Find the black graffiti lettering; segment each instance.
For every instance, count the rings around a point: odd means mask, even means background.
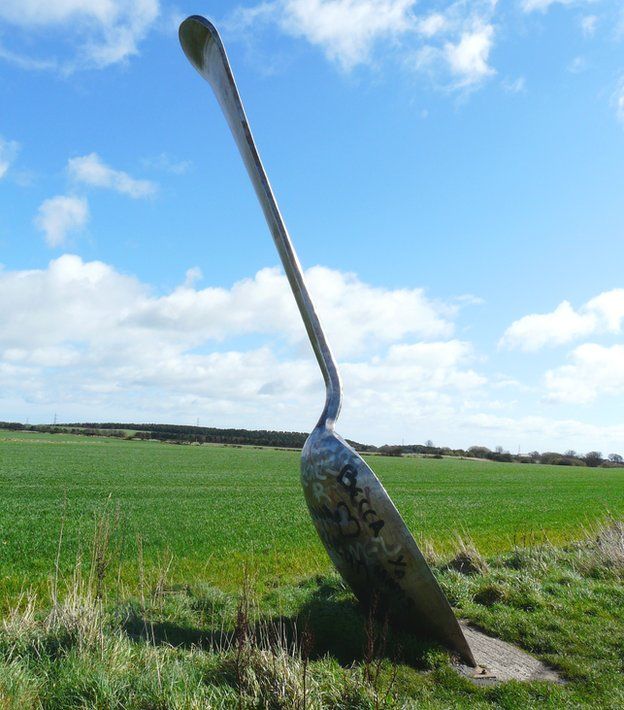
[[[337,479],[338,484],[347,490],[352,501],[354,501],[358,494],[362,492],[362,489],[357,487],[357,470],[352,466],[348,464],[341,469]]]
[[[371,516],[378,517],[376,511],[372,510],[374,509],[370,509],[368,510],[362,514],[362,517],[365,522],[368,522],[366,517]]]
[[[373,532],[376,538],[379,534],[380,530],[384,527],[385,523],[383,520],[377,520],[369,524],[369,528],[374,531]]]
[[[370,501],[367,496],[363,496],[361,500],[358,503],[358,509],[361,516],[365,517],[367,513],[371,511],[371,506]],[[369,510],[367,511],[363,510],[367,506]]]
[[[405,571],[406,563],[403,555],[399,555],[396,560],[390,559],[388,560],[390,564],[394,566],[394,574],[397,579],[402,579],[405,575]]]
[[[396,566],[405,567],[406,563],[403,555],[399,555],[396,559],[389,559],[389,563]]]
[[[359,515],[363,522],[373,531],[373,535],[377,537],[384,526],[385,522],[379,518],[378,514],[372,507],[368,495],[369,489],[364,490],[357,486],[357,481],[358,473],[355,467],[347,463],[341,470],[337,478],[338,484],[348,492],[352,503],[357,503]],[[369,518],[374,520],[369,522]]]
[[[372,537],[377,538],[386,524],[371,504],[369,487],[358,487],[358,471],[356,467],[347,463],[340,471],[336,479],[339,486],[348,494],[351,505],[345,500],[338,502],[335,509],[325,504],[318,506],[308,506],[318,529],[323,531],[323,539],[327,547],[331,547],[334,551],[344,559],[348,554],[343,547],[344,541],[359,537],[365,525],[372,533]],[[393,570],[396,578],[401,578],[405,574],[399,563]],[[361,567],[361,559],[356,565],[351,558],[348,562],[351,566]]]

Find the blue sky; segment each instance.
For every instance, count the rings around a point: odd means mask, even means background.
[[[4,0],[0,13],[0,419],[152,421],[309,431],[322,407],[322,384],[254,194],[210,89],[187,63],[177,43],[177,25],[188,13],[208,15],[221,30],[263,158],[343,372],[346,400],[338,430],[345,436],[372,443],[433,441],[440,444],[624,453],[624,286],[621,267],[624,260],[624,12],[617,1],[515,0],[511,1],[281,0],[245,4],[151,0],[61,0],[45,7],[35,0]]]

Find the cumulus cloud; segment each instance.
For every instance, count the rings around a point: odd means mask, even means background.
[[[148,286],[102,262],[83,262],[78,256],[66,255],[52,261],[47,269],[24,272],[0,272],[0,301],[14,304],[1,315],[2,342],[14,348],[45,347],[116,337],[128,343],[147,338],[158,348],[167,344],[178,349],[192,348],[207,340],[222,341],[230,337],[256,333],[285,336],[292,345],[306,339],[285,275],[275,268],[263,268],[254,277],[237,282],[230,288],[207,287],[200,290],[193,285],[202,274],[196,269],[187,270],[185,282],[167,294],[154,296]],[[455,312],[455,307],[430,301],[420,289],[396,290],[376,288],[362,282],[356,276],[321,267],[313,267],[305,273],[310,289],[341,353],[346,356],[367,352],[372,344],[392,343],[407,337],[438,338],[452,333],[453,325],[449,319]],[[353,337],[339,336],[343,330],[353,331]],[[44,292],[48,294],[44,300],[39,297]]]
[[[436,12],[416,19],[415,26],[417,32],[427,38],[434,37],[449,28],[449,22],[443,13]]]
[[[301,38],[322,49],[328,59],[336,62],[347,72],[357,65],[369,62],[374,44],[382,40],[392,41],[412,29],[412,9],[416,0],[275,0],[244,8],[237,8],[227,22],[232,27],[246,29],[262,22],[275,24],[285,33],[291,36]],[[437,23],[436,19],[430,19],[425,28],[431,31]]]
[[[19,144],[15,141],[7,140],[0,136],[0,180],[5,176],[16,157],[19,150]]]
[[[475,359],[472,344],[457,340],[445,341],[392,345],[383,358],[373,358],[370,362],[358,363],[346,363],[345,368],[345,375],[354,385],[353,390],[359,392],[359,397],[368,390],[379,396],[379,392],[386,390],[395,398],[397,389],[407,387],[412,403],[415,390],[428,393],[432,391],[439,392],[445,390],[456,393],[475,389],[486,383],[487,379],[468,366]]]
[[[30,34],[37,32],[48,33],[56,31],[75,48],[76,57],[64,66],[67,70],[81,65],[104,67],[124,60],[137,53],[139,44],[143,40],[159,14],[159,0],[57,0],[53,2],[42,2],[38,0],[4,0],[0,5],[0,22]],[[30,61],[34,68],[45,68],[44,65],[57,66],[55,61],[39,59]],[[4,58],[10,60],[11,54],[18,58],[23,66],[27,69],[29,60],[17,53],[6,52]]]
[[[417,0],[274,0],[248,7],[235,9],[227,23],[230,28],[241,30],[257,29],[261,23],[270,23],[286,34],[303,39],[322,50],[328,59],[336,63],[346,72],[359,65],[372,63],[377,49],[387,52],[395,52],[405,66],[437,76],[451,75],[455,87],[473,86],[495,72],[488,62],[494,39],[494,27],[490,20],[497,0],[478,0],[472,3],[457,0],[444,3],[435,11],[419,14]]]
[[[598,425],[569,418],[563,419],[554,419],[537,415],[524,416],[515,418],[488,413],[477,413],[463,417],[463,426],[472,432],[475,440],[492,440],[515,441],[525,453],[531,449],[564,451],[568,449],[585,450],[597,449],[608,450],[620,448],[624,437],[624,424]]]
[[[512,349],[516,348],[526,351],[536,351],[546,346],[560,345],[582,337],[600,333],[617,334],[621,333],[624,320],[624,289],[614,289],[600,294],[575,310],[568,301],[564,301],[551,313],[527,315],[511,324],[504,333],[499,343],[500,346]]]
[[[224,426],[305,430],[313,426],[323,404],[323,384],[285,278],[278,269],[268,268],[227,288],[199,287],[200,270],[189,268],[178,287],[159,295],[152,286],[99,261],[84,262],[79,256],[63,255],[42,269],[18,271],[0,270],[0,303],[11,303],[11,308],[0,309],[0,403],[6,412],[20,411],[35,420],[58,413],[62,419],[195,422]],[[476,443],[537,448],[616,449],[624,434],[624,426],[600,427],[570,419],[554,420],[536,416],[513,416],[513,405],[501,399],[499,387],[517,385],[482,372],[483,360],[470,343],[453,335],[456,305],[432,301],[419,289],[379,289],[361,281],[356,276],[316,266],[305,273],[339,360],[345,384],[345,403],[339,431],[354,439],[375,443],[426,440],[465,446]],[[622,345],[612,349],[582,346],[566,366],[550,373],[546,393],[554,401],[569,401],[579,382],[593,382],[596,394],[623,392]],[[609,291],[593,301],[613,328],[622,321],[620,312]],[[584,402],[595,395],[587,389]]]
[[[362,282],[354,275],[318,266],[307,269],[306,278],[320,313],[325,319],[330,340],[340,355],[349,356],[362,353],[380,344],[389,343],[411,336],[429,338],[448,336],[453,330],[452,318],[457,306],[430,301],[421,289],[389,289],[376,288]],[[199,337],[220,340],[239,334],[260,333],[285,334],[291,344],[305,340],[305,333],[284,276],[277,268],[266,268],[258,272],[254,278],[238,282],[230,289],[208,287],[199,291],[184,284],[166,296],[141,303],[129,317],[136,326],[153,327],[169,332],[191,331]]]
[[[489,66],[488,61],[493,42],[494,29],[492,25],[480,25],[470,31],[463,33],[457,44],[447,43],[444,49],[451,71],[458,77],[461,85],[473,85],[488,76],[495,73],[493,68]]]
[[[548,371],[545,376],[548,400],[557,403],[585,404],[593,401],[601,394],[612,395],[624,395],[624,345],[603,346],[593,343],[586,343],[576,348],[570,355],[570,363]]]
[[[85,262],[76,256],[63,255],[44,269],[25,271],[0,271],[0,302],[11,302],[12,308],[0,311],[0,382],[3,368],[15,397],[40,403],[62,401],[75,412],[92,406],[92,416],[109,406],[125,412],[130,402],[140,401],[152,418],[161,410],[178,417],[185,407],[226,416],[232,425],[272,426],[282,428],[310,427],[319,412],[323,397],[323,384],[285,278],[277,269],[268,268],[227,288],[197,288],[198,270],[189,270],[183,283],[168,293],[156,296],[150,286],[101,262]],[[457,406],[455,398],[478,390],[487,380],[473,368],[478,361],[469,343],[452,338],[454,306],[432,302],[420,289],[394,290],[371,287],[353,275],[315,266],[305,274],[343,368],[345,387],[351,394],[346,410],[355,423],[370,408],[384,404],[404,418],[446,414]],[[248,347],[241,349],[240,337],[248,337]],[[20,378],[29,385],[21,389]]]
[[[35,224],[44,234],[47,244],[51,247],[63,246],[69,233],[82,229],[88,221],[89,213],[87,199],[79,197],[64,195],[60,195],[45,200],[39,207],[35,220]]]
[[[415,0],[287,0],[283,4],[283,13],[280,19],[280,23],[283,29],[290,34],[303,37],[313,44],[322,47],[329,59],[338,61],[346,71],[358,64],[368,60],[373,43],[384,38],[391,38],[406,32],[410,26],[410,12]]]
[[[73,180],[92,186],[111,189],[136,199],[152,196],[156,191],[156,186],[152,181],[141,179],[136,179],[124,172],[113,168],[105,164],[97,153],[90,154],[73,158],[68,161],[68,173]]]

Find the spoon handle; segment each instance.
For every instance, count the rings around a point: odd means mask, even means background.
[[[340,411],[342,391],[338,369],[305,283],[301,267],[258,152],[224,47],[216,28],[202,16],[191,16],[180,25],[179,34],[181,45],[187,57],[202,77],[209,82],[224,114],[250,178],[263,211],[292,290],[325,381],[326,391],[326,404],[317,425],[332,429]]]

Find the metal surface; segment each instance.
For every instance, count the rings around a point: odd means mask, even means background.
[[[305,497],[312,519],[332,561],[362,603],[373,606],[379,614],[386,614],[403,628],[435,637],[456,653],[469,665],[476,665],[472,652],[448,602],[403,520],[382,485],[368,465],[333,429],[341,407],[342,390],[338,370],[305,284],[301,268],[258,153],[224,48],[217,31],[209,21],[199,16],[191,16],[180,25],[179,35],[183,50],[200,75],[210,83],[233,135],[264,213],[307,331],[326,384],[326,402],[318,423],[306,442],[302,452],[301,477]]]

